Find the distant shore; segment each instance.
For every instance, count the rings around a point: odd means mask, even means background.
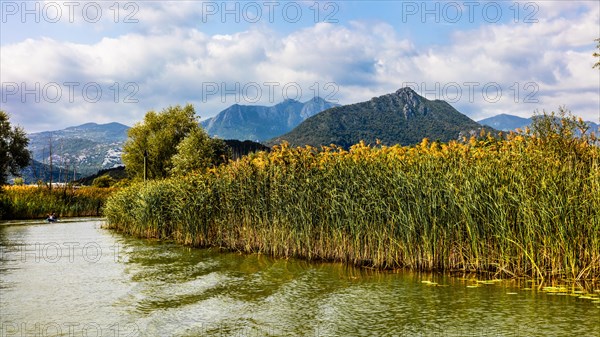
[[[72,217],[103,216],[103,208],[109,196],[117,190],[113,188],[102,188],[90,187],[74,188],[66,186],[49,188],[45,186],[3,186],[0,195],[0,219],[9,219],[13,220],[28,219],[36,219],[45,220],[50,213],[55,212],[59,218]]]

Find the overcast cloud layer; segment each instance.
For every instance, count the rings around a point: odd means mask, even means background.
[[[413,2],[384,2],[369,6],[368,2],[321,2],[317,14],[312,2],[296,2],[287,6],[288,16],[282,15],[283,1],[270,19],[264,7],[261,20],[257,21],[251,8],[242,13],[245,2],[240,2],[240,23],[233,14],[222,19],[217,2],[121,2],[117,18],[114,2],[95,2],[103,12],[95,23],[84,22],[96,8],[89,5],[88,17],[82,17],[81,10],[85,2],[74,8],[72,24],[68,19],[69,8],[61,4],[61,21],[52,24],[59,2],[40,2],[40,23],[35,22],[35,15],[22,16],[21,2],[13,2],[17,8],[2,3],[0,64],[1,108],[11,114],[13,122],[21,125],[29,132],[58,129],[88,122],[105,123],[115,121],[130,125],[142,119],[145,112],[177,104],[193,103],[202,118],[210,117],[232,104],[275,104],[287,98],[305,101],[316,95],[343,104],[355,103],[388,93],[408,85],[427,98],[447,100],[460,111],[477,120],[501,113],[530,117],[535,109],[555,110],[562,104],[587,120],[600,121],[600,71],[593,68],[594,39],[600,37],[600,4],[595,1],[551,1],[518,3],[519,13],[507,6],[514,2],[502,3],[503,13],[496,23],[492,11],[499,2],[480,2],[489,12],[474,11],[473,22],[469,19],[466,4],[461,2],[438,2],[439,20],[432,14],[422,17],[413,11],[435,7],[435,3]],[[302,15],[296,23],[293,11],[302,8]],[[456,8],[462,9],[462,19],[456,20]]]

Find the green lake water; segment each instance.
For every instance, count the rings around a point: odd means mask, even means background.
[[[275,259],[265,256],[221,252],[216,249],[192,249],[174,244],[130,238],[102,228],[103,222],[97,219],[80,219],[51,224],[30,222],[0,222],[0,336],[600,336],[600,305],[597,301],[565,295],[553,295],[514,281],[503,281],[474,288],[475,280],[440,275],[403,272],[383,272],[351,267],[336,263],[311,263],[300,260]],[[427,280],[443,286],[428,285]]]

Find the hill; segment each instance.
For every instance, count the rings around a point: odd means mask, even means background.
[[[79,175],[88,175],[96,173],[98,170],[116,167],[122,164],[121,160],[122,146],[127,137],[128,126],[117,123],[100,124],[92,123],[88,123],[71,127],[61,130],[32,133],[28,135],[30,141],[29,148],[32,152],[34,160],[47,165],[50,161],[50,153],[52,153],[53,166],[67,168],[75,172]]]
[[[210,136],[225,139],[229,139],[262,141],[276,137],[291,131],[295,127],[308,118],[324,110],[338,105],[324,100],[318,96],[304,103],[294,100],[289,99],[274,106],[252,106],[235,104],[222,111],[216,116],[206,120],[201,123]]]
[[[529,118],[524,118],[512,115],[506,114],[500,114],[495,116],[483,119],[478,122],[479,124],[489,126],[498,130],[505,131],[513,131],[518,128],[523,128],[531,124],[532,120]]]
[[[50,171],[50,165],[42,163],[36,160],[33,160],[31,165],[28,166],[21,171],[21,176],[26,184],[33,184],[39,181],[48,182],[51,180],[55,183],[60,183],[69,182],[79,178],[82,176],[79,172],[75,172],[71,169],[53,165]],[[15,177],[11,176],[8,181],[12,181]]]
[[[231,159],[236,160],[242,157],[254,152],[265,151],[270,151],[270,148],[259,143],[247,140],[242,142],[238,140],[224,140],[224,141],[231,151],[231,155],[232,155]]]
[[[92,185],[93,181],[97,178],[103,176],[108,176],[117,181],[122,180],[128,178],[128,176],[124,166],[119,166],[114,168],[104,169],[99,171],[95,174],[81,178],[77,182],[83,185],[88,185],[86,186]]]
[[[420,96],[410,88],[403,88],[393,93],[377,97],[365,102],[331,108],[320,113],[306,120],[289,133],[271,140],[267,144],[276,144],[285,140],[296,146],[310,145],[315,146],[334,144],[344,147],[348,147],[362,140],[368,143],[375,144],[377,140],[386,145],[400,144],[405,145],[416,144],[426,137],[432,140],[449,141],[463,135],[478,133],[482,126],[459,112],[446,102],[439,100],[430,101]],[[483,127],[487,131],[496,131],[487,127]]]
[[[524,118],[512,115],[506,114],[502,114],[480,120],[479,122],[480,124],[492,127],[498,130],[507,131],[514,131],[518,128],[523,129],[526,127],[531,125],[533,118]],[[598,133],[600,130],[600,125],[596,123],[589,121],[585,121],[589,127],[589,132],[594,132]]]

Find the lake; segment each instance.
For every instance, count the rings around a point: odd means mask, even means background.
[[[597,297],[588,298],[541,291],[524,281],[477,282],[476,278],[394,271],[377,271],[334,263],[318,263],[289,259],[276,259],[261,255],[246,255],[212,249],[193,249],[169,243],[131,238],[103,228],[102,219],[68,219],[63,222],[49,224],[34,221],[0,222],[0,336],[360,336],[600,336],[600,303]]]

